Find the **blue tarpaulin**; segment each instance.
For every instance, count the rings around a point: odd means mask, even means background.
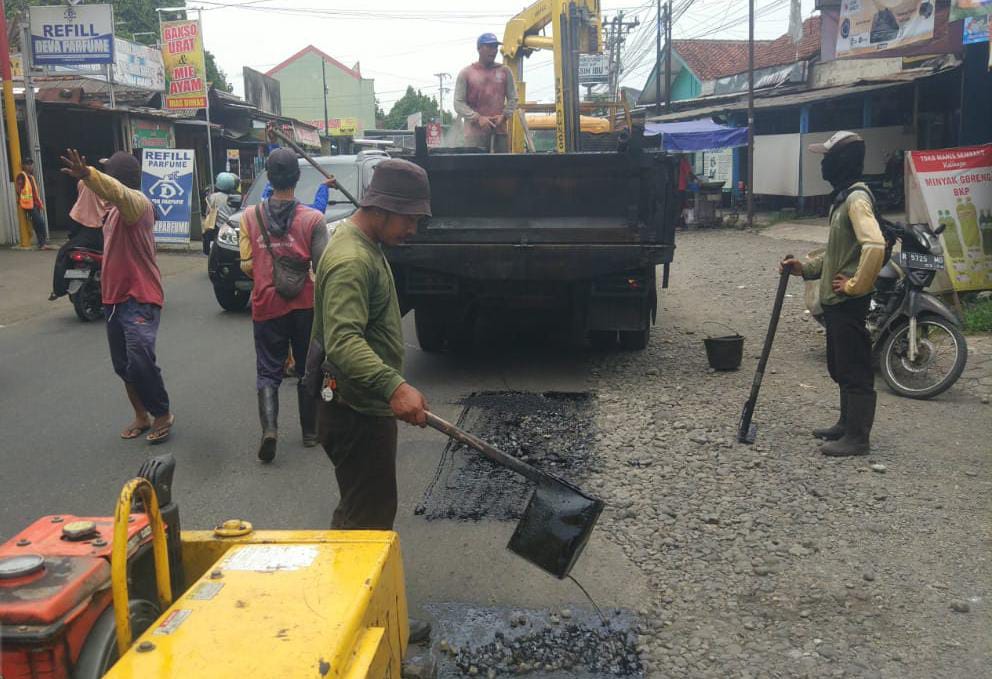
[[[684,122],[660,123],[646,123],[645,128],[645,136],[662,135],[662,149],[667,151],[686,152],[706,151],[743,146],[747,146],[747,127],[737,128],[717,124],[709,118]]]

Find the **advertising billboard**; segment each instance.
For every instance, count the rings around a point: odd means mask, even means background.
[[[40,66],[51,65],[112,64],[114,59],[113,22],[112,6],[108,4],[87,5],[55,5],[30,7],[30,36],[33,64]]]

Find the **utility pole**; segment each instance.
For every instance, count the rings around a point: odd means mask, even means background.
[[[16,106],[13,93],[8,33],[4,0],[0,0],[0,71],[2,78],[3,101],[5,112],[5,124],[12,174],[21,172],[21,164],[22,160],[16,114]],[[23,211],[15,206],[19,227],[20,246],[25,248],[30,247],[31,239],[31,230]]]
[[[665,110],[666,114],[671,112],[671,87],[672,65],[672,31],[673,15],[672,0],[668,0],[666,12],[666,93],[666,103]]]
[[[661,45],[662,21],[661,0],[657,0],[656,5],[656,58],[655,73],[656,95],[656,101],[655,110],[656,114],[661,114]]]
[[[322,79],[323,97],[324,119],[325,126],[324,127],[324,133],[325,137],[329,135],[329,120],[327,99],[328,93],[326,79],[326,62],[322,55],[321,60]]]
[[[33,60],[30,48],[31,43],[29,23],[26,19],[21,28],[22,62],[25,96],[25,125],[27,129],[31,156],[35,162],[35,175],[42,204],[47,206],[47,199],[44,188],[44,171],[41,151],[36,104],[33,80],[31,74],[33,67]]]
[[[439,122],[443,124],[443,108],[444,94],[449,89],[444,87],[444,81],[451,78],[451,75],[447,73],[437,73],[433,74],[439,79],[439,94],[438,98]]]
[[[753,227],[754,210],[753,197],[754,171],[754,18],[754,0],[749,0],[749,28],[748,51],[748,144],[747,191],[747,227]]]

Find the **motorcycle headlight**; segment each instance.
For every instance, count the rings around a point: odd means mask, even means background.
[[[238,228],[233,227],[229,224],[225,224],[218,229],[217,240],[222,243],[229,246],[236,247],[239,245],[239,232]]]

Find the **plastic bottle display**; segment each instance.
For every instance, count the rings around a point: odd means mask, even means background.
[[[982,217],[979,221],[982,239],[982,245],[983,251],[986,256],[992,256],[992,210],[982,212]]]
[[[964,201],[959,198],[957,202],[956,212],[960,226],[961,234],[964,246],[968,249],[980,249],[982,244],[981,234],[979,230],[977,210],[971,201],[970,196]]]
[[[942,235],[944,240],[945,249],[948,255],[954,259],[960,259],[964,257],[964,253],[959,236],[956,222],[949,211],[938,210],[938,224],[945,227]]]

